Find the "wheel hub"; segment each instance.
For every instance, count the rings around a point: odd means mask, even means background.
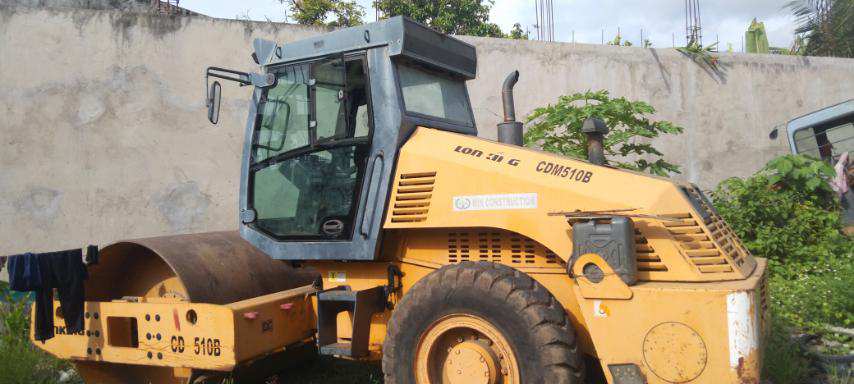
[[[415,362],[416,384],[518,384],[520,375],[517,360],[508,341],[495,326],[483,319],[469,314],[453,314],[437,320],[422,336],[417,348]]]
[[[500,368],[499,362],[493,351],[478,341],[466,341],[453,347],[445,360],[444,368],[443,366],[445,382],[449,384],[462,384],[466,383],[479,384],[495,384]]]

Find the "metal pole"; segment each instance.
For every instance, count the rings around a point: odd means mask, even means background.
[[[551,29],[552,33],[551,37],[551,41],[555,41],[555,37],[554,18],[554,0],[549,0],[551,5],[551,9],[550,13],[551,17]]]
[[[547,27],[545,22],[543,9],[544,3],[543,5],[544,0],[539,0],[539,12],[538,16],[540,21],[539,20],[540,30],[540,40],[544,40],[545,38],[545,31]]]
[[[552,0],[547,0],[548,4],[548,11],[549,37],[549,41],[553,41],[553,25],[552,4]]]
[[[549,4],[550,0],[544,0],[543,10],[544,14],[546,28],[545,31],[545,38],[543,38],[547,41],[551,41],[551,30],[550,13]]]
[[[685,26],[686,42],[689,37],[689,10],[689,0],[685,0]]]
[[[697,22],[698,36],[700,40],[701,44],[703,41],[703,36],[702,23],[701,12],[699,2],[699,0],[694,0],[696,1],[697,15]]]
[[[548,11],[547,6],[548,8],[548,0],[542,0],[541,7],[542,16],[544,28],[543,39],[544,41],[548,41],[549,31]]]
[[[537,6],[538,0],[534,0],[535,10],[535,25],[534,23],[535,28],[537,28],[538,38],[539,36],[539,28],[538,24],[539,24],[537,20],[538,20],[538,10]]]

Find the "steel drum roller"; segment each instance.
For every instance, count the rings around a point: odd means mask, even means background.
[[[316,274],[304,271],[297,271],[281,261],[275,261],[243,240],[236,231],[157,237],[117,242],[102,249],[99,263],[89,267],[90,276],[86,283],[86,301],[110,301],[130,297],[161,298],[182,300],[197,303],[226,304],[310,284],[315,278]],[[76,362],[78,370],[87,383],[187,383],[186,373],[178,376],[173,368],[82,362]]]

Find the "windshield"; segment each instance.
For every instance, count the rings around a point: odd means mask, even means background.
[[[256,213],[255,228],[278,238],[309,238],[348,239],[352,234],[352,224],[369,149],[370,118],[367,85],[364,62],[361,57],[338,58],[286,67],[276,72],[278,83],[262,96],[254,137],[250,173],[250,206]]]
[[[424,68],[402,64],[397,67],[405,106],[407,112],[448,120],[469,125],[473,125],[464,81]]]

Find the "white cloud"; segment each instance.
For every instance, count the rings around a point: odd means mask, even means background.
[[[635,44],[640,43],[641,28],[645,38],[649,38],[657,47],[670,47],[675,36],[676,45],[684,45],[684,0],[554,0],[555,38],[560,41],[572,41],[573,31],[577,42],[600,43],[603,35],[605,40],[613,39],[619,28],[623,37]],[[717,37],[720,41],[720,49],[725,50],[729,42],[736,51],[741,50],[743,35],[753,18],[764,21],[771,45],[786,47],[793,41],[794,19],[782,0],[716,0],[700,2],[705,44],[713,43]],[[246,15],[255,20],[284,21],[287,8],[276,0],[181,0],[181,6],[215,17],[230,18]],[[491,20],[507,31],[517,22],[536,36],[534,27],[535,21],[534,0],[496,0],[491,12]],[[372,0],[357,0],[366,10],[365,21],[374,21],[375,14],[371,6]]]

